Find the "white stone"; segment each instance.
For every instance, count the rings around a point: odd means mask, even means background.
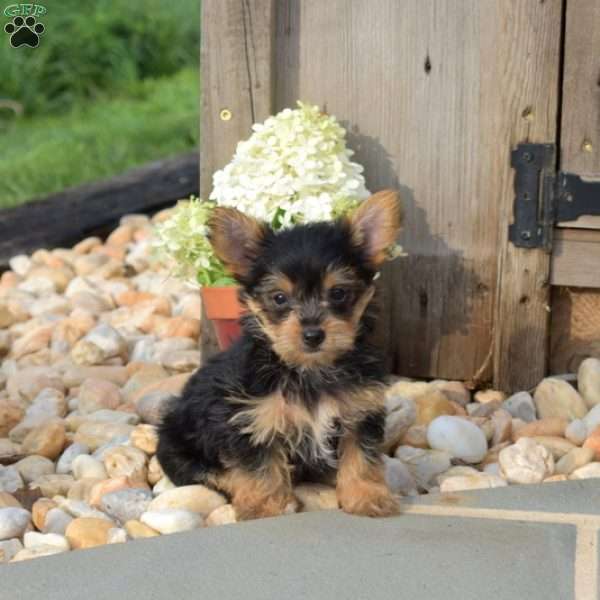
[[[18,276],[25,277],[33,265],[32,260],[26,255],[16,255],[9,260],[9,265],[12,271],[14,271]]]
[[[152,494],[149,490],[134,488],[129,488],[107,493],[102,496],[100,503],[100,508],[111,517],[123,524],[131,520],[139,520],[140,516],[149,509],[152,501]]]
[[[471,463],[480,462],[486,455],[488,448],[485,435],[479,427],[463,418],[443,415],[436,418],[430,423],[427,432],[428,442],[431,448],[448,452],[451,457]]]
[[[436,477],[450,468],[450,462],[451,456],[446,451],[432,450],[427,450],[405,446],[399,446],[395,453],[395,457],[399,459],[407,466],[414,478],[419,489],[428,490],[435,484]]]
[[[502,476],[511,483],[526,484],[540,483],[547,477],[553,474],[554,468],[554,460],[550,451],[530,438],[524,437],[518,440],[517,443],[501,450],[499,454],[499,460]]]
[[[19,472],[24,481],[27,483],[34,481],[45,475],[54,474],[54,465],[53,461],[45,457],[36,455],[32,455],[22,459],[13,465]]]
[[[202,526],[203,520],[201,515],[188,510],[178,509],[163,509],[159,510],[146,512],[141,515],[140,521],[155,530],[163,534],[167,534],[192,530]]]
[[[598,427],[600,426],[600,405],[596,405],[586,414],[583,420],[586,426],[586,432],[588,435]]]
[[[155,495],[160,495],[167,491],[175,489],[176,486],[173,484],[167,476],[163,476],[154,486],[152,490]]]
[[[550,377],[542,380],[537,387],[534,394],[534,400],[536,405],[538,417],[541,419],[548,417],[562,417],[570,419],[582,418],[588,412],[588,408],[579,393],[566,381],[562,379]]]
[[[137,425],[141,419],[137,414],[128,412],[108,409],[101,409],[85,415],[85,419],[91,421]]]
[[[4,467],[5,466],[0,465],[0,492],[14,493],[18,490],[23,488],[25,484],[18,470],[13,465]]]
[[[67,527],[74,517],[72,517],[60,508],[52,508],[47,513],[43,528],[43,533],[55,533],[64,535]]]
[[[128,538],[127,533],[125,529],[119,528],[112,528],[108,530],[107,541],[108,544],[123,543],[127,542]]]
[[[65,552],[65,550],[53,545],[42,545],[31,548],[25,548],[19,551],[10,562],[18,562],[45,556],[49,556]]]
[[[503,406],[513,417],[521,419],[522,421],[529,422],[536,420],[536,408],[531,394],[525,391],[521,391],[511,396],[506,400],[504,401]]]
[[[570,476],[570,479],[581,479],[596,478],[600,478],[600,462],[592,462],[573,471]]]
[[[106,469],[104,465],[101,461],[86,454],[81,454],[72,461],[72,469],[73,475],[77,480],[85,478],[90,478],[105,479],[108,477]]]
[[[60,509],[65,511],[74,518],[99,518],[113,521],[110,517],[101,511],[92,507],[84,501],[67,498],[63,498],[55,497],[54,499],[57,503]]]
[[[32,548],[43,545],[54,546],[63,550],[66,551],[70,550],[70,545],[66,537],[62,535],[53,533],[45,534],[33,531],[24,533],[24,544],[25,548]]]
[[[4,540],[16,537],[20,537],[22,535],[30,521],[31,515],[28,511],[22,508],[12,507],[5,508],[0,508],[0,540]]]
[[[23,546],[21,542],[18,538],[11,538],[13,539],[4,540],[0,541],[0,563],[5,562],[9,562],[19,551],[23,549]]]
[[[127,344],[125,339],[116,329],[105,323],[101,323],[89,332],[84,339],[100,348],[105,359],[123,355],[127,353]]]
[[[56,466],[56,473],[61,474],[68,474],[72,472],[72,464],[75,458],[81,455],[88,455],[90,450],[87,445],[79,443],[73,443],[64,451],[58,460]]]
[[[398,494],[414,496],[418,495],[416,483],[414,478],[408,467],[399,459],[383,455],[386,482],[388,486],[393,493]]]
[[[580,365],[578,372],[578,390],[589,408],[600,404],[600,359],[591,357],[585,359]]]
[[[566,439],[570,441],[574,444],[579,446],[583,444],[588,434],[588,429],[585,421],[580,419],[576,419],[571,422],[567,426],[565,430],[565,435]]]
[[[495,488],[500,487],[505,487],[508,485],[505,480],[498,476],[485,473],[479,473],[468,475],[459,475],[446,478],[440,483],[440,491],[443,493],[455,492],[467,490]]]

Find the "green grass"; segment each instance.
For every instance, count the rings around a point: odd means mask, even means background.
[[[39,19],[47,28],[37,48],[12,48],[2,29],[9,18],[0,16],[0,209],[16,205],[37,197],[42,197],[70,186],[111,176],[143,163],[190,150],[198,145],[199,88],[200,0],[41,0],[49,11]],[[21,107],[23,114],[18,117],[11,107]]]
[[[77,104],[70,113],[14,121],[0,133],[2,140],[0,148],[0,208],[12,207],[35,197],[43,196],[70,186],[110,176],[145,162],[187,151],[198,146],[199,77],[197,68],[187,68],[170,77],[148,79],[130,87],[128,94],[90,104]]]

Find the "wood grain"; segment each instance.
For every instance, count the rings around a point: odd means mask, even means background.
[[[600,288],[600,231],[589,229],[559,229],[555,231],[552,259],[550,284],[558,286],[573,286],[595,288]]]
[[[66,247],[102,230],[109,232],[124,214],[154,212],[171,205],[177,200],[198,193],[198,153],[194,152],[172,158],[153,162],[110,179],[70,188],[42,199],[32,201],[22,206],[0,212],[0,268],[5,267],[12,256],[22,253],[30,253],[40,248]]]
[[[212,191],[212,178],[215,171],[222,168],[231,160],[238,142],[249,137],[254,122],[263,120],[273,112],[273,51],[275,0],[204,0],[202,4],[201,33],[202,108],[201,119],[200,192],[202,198],[207,199]],[[209,357],[218,351],[216,336],[213,329],[205,328],[202,341],[202,352],[204,357]],[[228,121],[220,118],[223,110],[229,111],[231,117]],[[203,310],[203,322],[209,322]]]
[[[293,106],[298,98],[318,104],[337,116],[349,130],[348,139],[357,161],[364,165],[368,187],[374,191],[390,186],[400,189],[407,218],[400,241],[409,255],[384,269],[384,338],[393,370],[405,375],[491,380],[495,365],[495,383],[506,389],[528,386],[543,374],[547,328],[548,257],[535,251],[521,251],[506,247],[507,229],[512,211],[512,176],[509,160],[511,147],[522,141],[553,142],[556,137],[556,127],[561,1],[525,2],[414,0],[373,0],[369,2],[338,0],[279,1],[278,6],[276,52],[276,109]]]
[[[273,76],[272,72],[275,0],[207,0],[202,3],[202,37],[201,48],[202,94],[200,182],[201,196],[207,199],[212,189],[212,177],[215,171],[223,167],[231,160],[238,142],[250,136],[253,122],[263,120],[273,112]],[[224,108],[230,112],[231,120],[223,120],[220,115]]]
[[[600,175],[600,2],[596,0],[570,0],[567,4],[565,42],[561,137],[561,169],[582,175]],[[576,221],[559,224],[559,227],[571,227],[600,229],[600,216],[583,216]]]

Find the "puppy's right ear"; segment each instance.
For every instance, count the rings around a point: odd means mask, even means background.
[[[259,255],[262,243],[268,230],[267,226],[233,208],[223,207],[216,207],[208,223],[209,232],[208,236],[217,257],[221,260],[236,279],[245,279],[250,272],[253,263]]]

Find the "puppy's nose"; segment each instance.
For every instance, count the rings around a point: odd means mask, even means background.
[[[322,343],[325,338],[325,333],[323,329],[316,327],[310,327],[303,330],[303,339],[306,345],[311,348],[316,348]]]

